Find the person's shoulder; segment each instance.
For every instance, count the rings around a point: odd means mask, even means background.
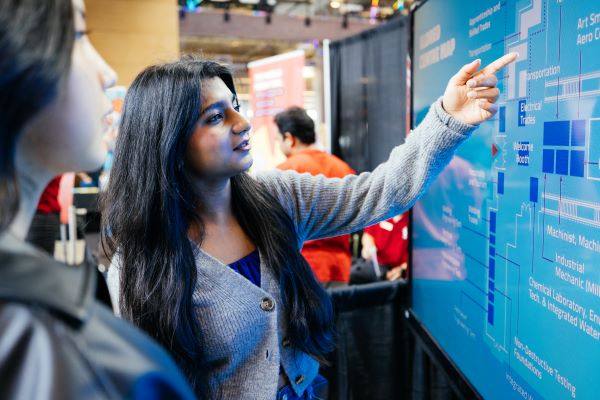
[[[142,394],[144,387],[151,387],[163,394],[157,398],[190,399],[194,396],[175,362],[167,351],[152,338],[144,332],[125,320],[115,316],[109,309],[95,300],[91,307],[91,313],[83,328],[76,332],[79,342],[85,346],[81,351],[83,357],[94,362],[113,383],[117,392],[121,394],[136,392],[141,389],[133,398],[146,398]]]
[[[34,304],[29,304],[20,302],[2,301],[0,305],[0,364],[5,358],[5,351],[14,352],[23,358],[30,357],[40,362],[45,361],[40,358],[49,357],[49,351],[59,354],[64,353],[64,348],[73,346],[73,342],[67,338],[71,336],[72,327],[60,316],[55,315],[45,307]],[[16,357],[13,361],[18,361]]]
[[[127,322],[114,316],[110,310],[94,300],[87,307],[87,316],[82,323],[74,322],[43,307],[19,302],[0,302],[0,379],[14,397],[33,398],[39,397],[54,398],[66,397],[71,398],[82,397],[81,388],[88,385],[91,397],[106,390],[103,383],[97,380],[97,372],[102,371],[103,379],[111,382],[109,397],[117,398],[136,390],[140,383],[160,384],[161,390],[173,395],[168,398],[194,398],[172,358],[157,343],[144,333]],[[28,382],[43,379],[53,383],[51,390],[60,389],[60,393],[32,392],[10,375],[8,369],[26,377]]]
[[[298,172],[311,172],[305,170],[310,167],[314,164],[314,160],[312,155],[308,153],[302,152],[300,153],[294,154],[288,157],[287,160],[280,164],[277,168],[281,170],[294,170]]]
[[[93,374],[87,370],[86,364],[78,362],[74,341],[69,338],[68,331],[64,330],[64,326],[45,309],[34,305],[15,302],[4,302],[0,303],[0,378],[3,388],[3,394],[10,398],[50,398],[71,397],[79,394],[76,389],[82,380],[88,381]],[[32,385],[34,382],[51,382],[52,385]]]
[[[167,351],[148,335],[128,322],[113,315],[109,309],[96,301],[93,316],[86,325],[85,330],[82,334],[82,342],[86,344],[86,356],[93,360],[103,360],[96,363],[112,381],[115,385],[115,389],[122,394],[136,392],[133,398],[146,398],[145,392],[150,388],[161,395],[152,394],[159,398],[182,399],[193,399],[194,395],[176,364]]]
[[[329,155],[335,159],[337,164],[342,168],[348,171],[351,171],[348,173],[354,173],[354,171],[350,165],[336,155],[331,154]]]
[[[5,341],[19,343],[24,346],[20,351],[29,346],[42,348],[46,346],[53,349],[72,347],[77,343],[93,343],[94,333],[98,331],[101,324],[105,341],[110,341],[113,334],[117,333],[126,338],[130,330],[123,326],[128,324],[116,317],[105,307],[96,301],[88,304],[85,319],[81,321],[76,321],[65,315],[41,305],[25,303],[20,301],[0,301],[0,361],[2,357],[2,349],[8,349],[1,343]],[[81,354],[85,355],[90,348],[86,346]],[[48,353],[46,349],[38,354]]]
[[[18,337],[26,337],[31,338],[32,334],[45,332],[50,333],[51,331],[48,316],[40,308],[33,306],[15,302],[3,301],[0,304],[0,343],[7,340],[11,340]],[[5,349],[1,344],[0,349]]]
[[[355,172],[347,163],[337,156],[333,154],[323,152],[323,157],[327,159],[327,163],[331,172],[331,174],[337,177],[342,177],[349,174],[355,174]]]

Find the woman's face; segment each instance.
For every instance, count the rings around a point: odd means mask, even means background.
[[[89,41],[86,32],[85,9],[83,0],[73,0],[76,36],[72,56],[72,64],[59,95],[51,104],[34,117],[23,133],[17,148],[19,170],[43,176],[53,176],[70,171],[89,171],[97,169],[101,166],[106,156],[106,148],[102,140],[102,136],[107,127],[104,119],[112,109],[111,103],[103,91],[116,83],[116,73],[109,67]]]
[[[249,122],[239,111],[239,107],[235,96],[220,78],[213,78],[202,81],[202,107],[199,120],[187,146],[186,157],[187,166],[195,176],[205,179],[211,180],[231,177],[249,169],[253,161],[250,152],[249,136],[251,126]]]

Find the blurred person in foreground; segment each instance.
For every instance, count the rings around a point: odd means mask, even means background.
[[[85,8],[82,0],[0,0],[0,378],[0,398],[19,399],[44,399],[193,398],[193,394],[167,353],[142,332],[114,316],[109,309],[94,299],[98,277],[94,268],[65,266],[24,241],[41,194],[52,178],[67,171],[95,169],[102,164],[106,151],[101,142],[103,117],[110,109],[102,89],[114,84],[116,75],[97,53],[86,36]]]
[[[280,133],[277,137],[281,150],[288,159],[276,168],[283,170],[294,170],[300,173],[308,173],[315,176],[321,174],[329,178],[342,178],[347,175],[356,173],[353,169],[338,157],[320,150],[316,146],[316,135],[314,122],[304,109],[299,107],[292,107],[277,114],[274,119]],[[327,288],[347,285],[349,281],[351,263],[350,238],[349,234],[335,237],[305,242],[301,252],[313,271],[317,279]]]

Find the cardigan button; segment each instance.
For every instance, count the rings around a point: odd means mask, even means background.
[[[262,299],[260,305],[261,309],[265,311],[272,311],[275,307],[273,300],[267,297],[266,297]]]
[[[282,341],[282,346],[285,348],[289,347],[291,344],[291,340],[287,337],[285,337]]]
[[[300,375],[295,378],[295,383],[296,385],[300,385],[304,380],[304,376],[302,375]]]

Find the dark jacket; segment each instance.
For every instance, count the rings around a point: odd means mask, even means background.
[[[7,252],[6,240],[2,239],[0,244],[0,399],[119,399],[123,398],[156,399],[193,399],[194,395],[172,359],[158,344],[139,330],[113,315],[111,311],[95,299],[97,276],[94,267],[70,267],[31,251]]]

